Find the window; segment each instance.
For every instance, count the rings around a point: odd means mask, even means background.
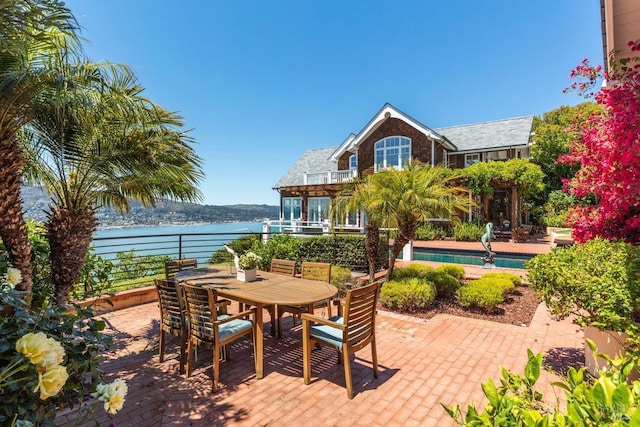
[[[297,220],[301,219],[302,215],[301,203],[301,198],[293,197],[286,197],[282,199],[282,219],[286,221],[291,220]]]
[[[319,197],[315,198],[308,198],[308,221],[317,223],[322,222],[326,219],[328,219],[330,201],[330,197]]]
[[[394,136],[385,138],[375,143],[374,147],[375,153],[375,170],[377,171],[392,167],[398,169],[402,168],[409,163],[411,156],[411,140],[408,138],[400,136]]]
[[[479,162],[480,160],[480,156],[477,152],[476,154],[466,154],[465,157],[465,167],[467,167]]]
[[[507,150],[502,150],[498,151],[495,151],[486,153],[488,162],[489,161],[494,161],[507,160],[508,154]]]
[[[358,165],[357,160],[357,156],[354,154],[349,157],[349,166],[350,170],[354,170],[355,169],[357,170]]]

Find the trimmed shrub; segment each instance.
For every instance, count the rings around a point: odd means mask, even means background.
[[[453,229],[453,233],[455,240],[460,241],[472,241],[476,242],[480,241],[481,237],[485,232],[485,225],[477,223],[463,222],[462,223],[456,224]]]
[[[434,271],[433,267],[426,265],[414,263],[406,267],[394,268],[392,280],[401,280],[409,278],[422,278],[427,274]]]
[[[459,280],[465,279],[465,271],[463,267],[459,265],[455,264],[446,264],[438,267],[435,271],[440,271],[448,274],[454,277]]]
[[[443,227],[437,224],[427,223],[422,225],[416,229],[416,240],[441,240],[446,237],[446,232]]]
[[[401,280],[393,280],[385,283],[380,292],[380,301],[382,305],[393,310],[414,311],[423,309],[428,307],[434,302],[436,295],[436,289],[434,284],[414,277]]]
[[[426,273],[424,277],[427,280],[431,282],[435,285],[437,292],[437,296],[443,297],[448,296],[455,295],[461,285],[460,281],[446,272],[434,270]]]
[[[478,279],[469,282],[458,290],[458,300],[461,306],[478,308],[492,312],[495,312],[499,304],[504,303],[504,295],[503,290],[492,282]]]
[[[255,242],[260,241],[260,237],[257,235],[245,235],[229,243],[228,246],[233,249],[237,254],[242,254],[250,250],[255,243]],[[233,256],[224,248],[222,248],[215,251],[209,259],[208,264],[229,264],[234,262]]]
[[[482,275],[481,279],[506,279],[511,281],[515,287],[522,285],[522,278],[515,274],[503,272],[493,272],[491,273],[487,273]]]
[[[368,266],[365,244],[365,235],[356,235],[314,236],[299,239],[298,257],[298,261],[326,262],[336,265],[348,267],[353,270],[357,268],[367,270]],[[388,267],[388,242],[385,235],[380,237],[379,247],[376,264],[378,270]]]
[[[352,281],[351,270],[345,267],[337,266],[333,265],[331,269],[331,277],[330,282],[339,289],[338,290],[337,296],[340,297],[344,296],[346,291],[346,284]]]

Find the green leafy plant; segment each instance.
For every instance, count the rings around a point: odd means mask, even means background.
[[[466,274],[464,269],[462,266],[455,264],[445,264],[436,268],[436,271],[440,271],[448,274],[454,277],[459,280],[464,279]]]
[[[111,344],[111,338],[103,333],[105,322],[94,318],[91,308],[76,306],[72,309],[50,304],[47,300],[35,311],[30,311],[22,299],[26,294],[11,288],[21,280],[18,271],[10,268],[0,276],[0,311],[10,307],[13,315],[0,317],[0,398],[0,425],[22,425],[51,426],[60,407],[73,408],[77,406],[93,392],[99,391],[102,380],[102,372],[99,366],[104,353]],[[127,385],[119,387],[117,394],[107,396],[103,402],[110,405],[111,411],[117,411],[123,403]]]
[[[640,250],[631,244],[595,239],[584,243],[565,248],[555,248],[550,253],[539,255],[530,260],[526,264],[530,286],[539,294],[552,313],[560,318],[573,314],[577,323],[583,326],[590,325],[603,330],[626,332],[633,337],[637,329],[635,322],[640,309]]]
[[[480,223],[466,222],[461,223],[457,224],[453,227],[453,233],[455,240],[460,241],[472,241],[476,242],[480,241],[481,237],[485,232],[485,225]]]
[[[423,278],[426,274],[434,271],[434,268],[430,266],[416,263],[413,263],[408,266],[394,269],[392,276],[392,280],[401,280],[409,278]]]
[[[259,267],[262,260],[262,257],[253,252],[249,251],[239,257],[239,262],[238,264],[239,268],[246,270],[249,269],[255,269]]]
[[[504,302],[504,291],[502,287],[495,284],[494,281],[478,279],[471,281],[459,288],[457,295],[460,305],[464,307],[472,307],[482,309],[491,312],[495,312],[500,304]],[[510,280],[505,282],[511,284]]]
[[[431,282],[435,285],[437,292],[437,296],[441,297],[455,295],[460,287],[461,283],[458,279],[452,276],[444,271],[439,271],[435,270],[426,273],[423,277],[427,280]]]
[[[447,235],[446,230],[442,226],[428,222],[420,226],[416,230],[416,240],[440,240],[444,239]]]
[[[338,290],[337,296],[340,297],[344,296],[346,291],[347,283],[353,281],[351,270],[345,267],[337,266],[332,266],[331,271],[331,277],[330,282],[339,289]]]
[[[396,309],[410,312],[420,310],[428,307],[433,304],[437,292],[434,284],[416,277],[399,280],[393,280],[385,283],[380,292],[380,301],[382,305],[391,309]]]
[[[481,411],[469,404],[465,415],[457,404],[452,406],[442,405],[449,415],[461,426],[521,426],[525,427],[566,426],[636,426],[640,424],[640,412],[637,407],[640,400],[640,381],[629,382],[629,375],[634,367],[634,362],[630,359],[612,359],[605,355],[597,354],[609,362],[608,369],[599,371],[599,377],[595,380],[585,375],[585,368],[577,369],[569,367],[566,377],[560,381],[552,383],[554,387],[564,392],[566,399],[566,409],[562,407],[557,396],[555,402],[546,401],[543,394],[535,388],[540,377],[543,355],[527,350],[528,359],[523,375],[513,373],[500,366],[501,376],[499,387],[490,379],[481,384],[483,391],[489,402]]]
[[[502,272],[492,272],[490,273],[486,273],[481,276],[481,278],[486,279],[506,279],[512,282],[514,287],[522,286],[522,277],[518,275],[510,273]]]
[[[243,253],[250,250],[255,243],[260,241],[259,235],[250,235],[242,236],[230,242],[227,246],[231,248],[236,253]],[[234,260],[232,255],[225,248],[221,248],[213,253],[207,262],[210,264],[226,264],[233,263]]]
[[[126,252],[118,252],[116,255],[119,261],[115,265],[114,272],[115,280],[129,279],[164,273],[164,263],[172,258],[168,255],[146,255],[140,256],[136,254],[134,250]]]

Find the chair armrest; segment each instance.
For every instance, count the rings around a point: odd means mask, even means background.
[[[222,299],[223,300],[218,300],[215,305],[219,312],[223,314],[227,314],[227,305],[228,307],[231,303],[231,301],[230,300]]]
[[[302,313],[301,316],[302,321],[312,322],[317,323],[324,324],[342,330],[346,330],[346,325],[336,322],[331,321],[327,319],[307,313]]]
[[[255,317],[256,311],[255,307],[241,312],[237,314],[233,315],[221,320],[218,320],[214,323],[218,324],[222,324],[234,320],[242,318],[246,318],[246,316],[250,315],[254,315]]]

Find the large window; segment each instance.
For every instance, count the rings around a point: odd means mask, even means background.
[[[330,202],[330,197],[319,197],[315,198],[308,198],[308,221],[317,223],[322,222],[328,218]]]
[[[350,170],[357,170],[358,165],[357,162],[357,156],[354,154],[349,157],[349,166]]]
[[[465,167],[468,167],[480,161],[480,155],[476,153],[477,154],[466,154],[465,157]]]
[[[375,170],[377,171],[392,167],[398,169],[402,168],[409,163],[411,156],[411,139],[400,136],[394,136],[385,138],[375,143]]]
[[[302,205],[301,198],[295,197],[286,197],[282,199],[282,219],[286,221],[291,220],[297,220],[301,219],[302,215],[302,211],[301,206]]]

